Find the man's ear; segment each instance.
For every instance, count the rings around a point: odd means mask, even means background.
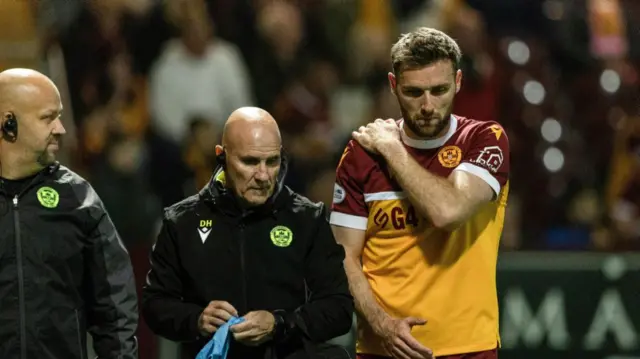
[[[396,94],[397,82],[396,76],[391,72],[388,73],[388,78],[389,84],[391,91],[394,95]]]
[[[463,78],[462,72],[461,70],[457,70],[456,73],[455,84],[456,82],[456,93],[458,93],[460,91],[462,82],[462,76]]]

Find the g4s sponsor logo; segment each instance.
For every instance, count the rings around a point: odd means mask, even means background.
[[[410,204],[405,210],[402,206],[394,206],[388,209],[383,209],[381,208],[376,211],[373,218],[376,225],[382,229],[390,229],[392,228],[398,230],[406,229],[408,227],[417,227],[420,223],[421,219],[416,214],[415,208]]]

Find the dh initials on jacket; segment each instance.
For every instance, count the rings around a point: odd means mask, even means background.
[[[206,241],[211,232],[212,224],[212,220],[200,220],[198,229],[198,233],[203,243]]]

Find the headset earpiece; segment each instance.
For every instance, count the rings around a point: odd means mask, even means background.
[[[5,116],[5,118],[1,126],[3,138],[10,142],[14,142],[17,140],[18,132],[18,125],[17,120],[13,112],[8,112]]]
[[[220,165],[224,170],[226,167],[226,158],[225,149],[224,147],[220,145],[216,145],[215,151],[216,157],[216,165]]]
[[[216,155],[216,160],[217,164],[222,166],[223,169],[227,168],[226,167],[226,155],[225,151],[221,151],[220,153]]]

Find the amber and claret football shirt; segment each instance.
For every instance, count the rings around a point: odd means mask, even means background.
[[[494,199],[480,207],[469,219],[452,233],[434,228],[428,219],[419,215],[389,171],[383,158],[366,152],[355,140],[349,143],[339,163],[330,220],[331,224],[365,231],[366,239],[362,255],[363,271],[378,302],[389,315],[399,318],[411,316],[427,320],[426,325],[413,327],[412,334],[419,342],[433,350],[436,356],[466,353],[494,349],[499,343],[498,307],[496,287],[496,264],[508,193],[509,155],[508,139],[502,127],[496,122],[483,122],[452,115],[448,132],[441,139],[417,140],[401,136],[407,151],[432,174],[448,178],[453,171],[466,171],[484,180],[495,193]],[[357,352],[362,353],[388,355],[368,324],[361,321],[358,325]]]

